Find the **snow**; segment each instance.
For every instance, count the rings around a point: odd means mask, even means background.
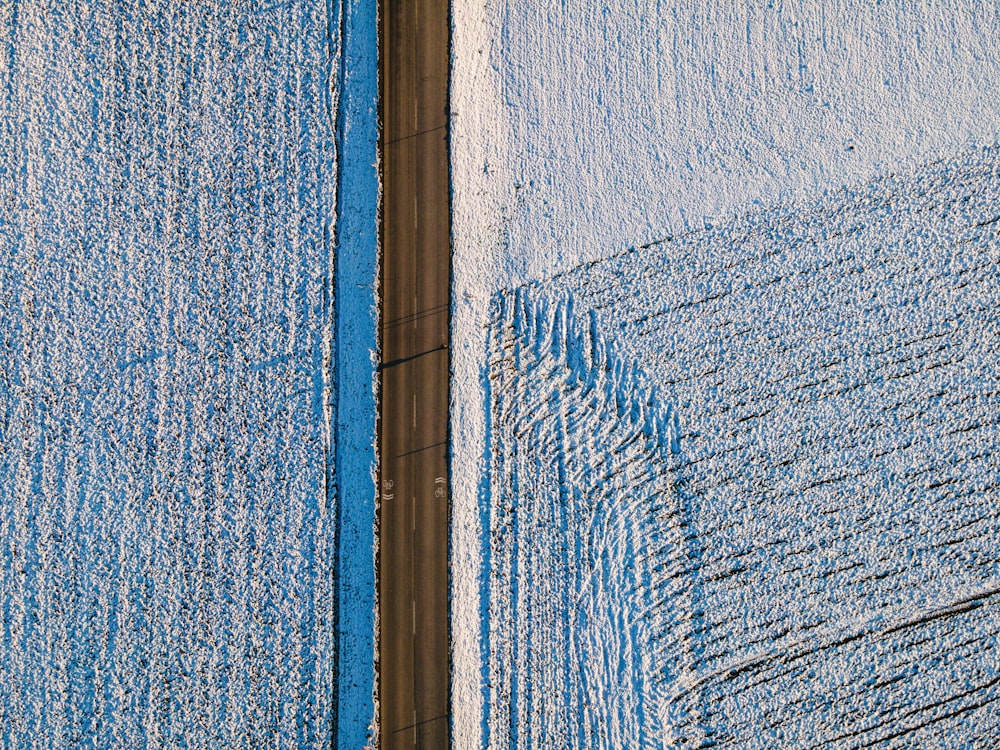
[[[1000,698],[1000,661],[993,649],[1000,629],[1000,519],[994,509],[1000,480],[993,449],[1000,434],[1000,325],[991,312],[998,307],[1000,153],[985,149],[913,174],[830,195],[818,202],[745,218],[720,229],[673,238],[498,296],[499,313],[490,321],[488,550],[485,554],[489,654],[488,745],[581,747],[671,746],[684,738],[725,748],[794,747],[922,732],[924,745],[1000,732],[992,703]],[[942,720],[933,710],[945,703],[960,713]]]
[[[337,142],[339,175],[335,257],[336,357],[334,368],[337,377],[336,444],[334,471],[337,483],[338,510],[337,637],[338,670],[336,735],[332,746],[357,748],[377,745],[377,710],[374,697],[376,640],[375,511],[377,318],[376,291],[378,255],[377,241],[380,188],[377,155],[378,47],[376,5],[372,0],[352,0],[342,5],[340,73],[336,88],[340,93],[340,124]]]
[[[997,733],[989,707],[996,690],[995,468],[988,447],[995,439],[995,233],[989,206],[997,201],[996,152],[980,149],[998,141],[996,8],[847,3],[744,9],[743,4],[705,1],[674,4],[618,0],[605,5],[458,2],[453,9],[452,149],[454,246],[453,372],[453,724],[457,746],[541,746],[553,727],[566,746],[632,746],[637,737],[663,745],[672,731],[736,747],[806,745],[823,737],[837,746],[895,741],[956,744]],[[625,556],[643,549],[698,575],[637,631],[607,624],[656,600],[659,592]],[[592,312],[610,357],[637,378],[629,387],[594,385],[611,376],[543,349],[533,331],[557,330],[580,351]],[[605,540],[609,562],[568,563],[563,550],[594,549],[580,529],[603,520],[594,493],[630,521]],[[631,450],[648,456],[640,497],[621,487],[595,485],[595,466],[629,460]],[[638,447],[617,448],[649,409],[677,417],[678,453],[644,432]],[[666,543],[676,531],[628,508],[668,500],[690,516],[690,541]],[[615,404],[639,412],[606,437],[595,425]],[[534,329],[513,324],[518,305],[540,317]],[[561,464],[578,467],[579,477],[559,479]],[[634,383],[657,394],[647,408]],[[593,570],[604,588],[582,589]]]
[[[568,301],[554,305],[525,291],[500,299],[492,329],[489,390],[490,486],[482,511],[488,542],[484,547],[483,612],[489,617],[485,699],[489,708],[486,745],[526,747],[637,746],[637,739],[654,733],[656,716],[646,714],[655,703],[656,675],[669,657],[655,641],[676,620],[670,615],[685,590],[664,573],[683,564],[685,512],[676,501],[672,468],[678,439],[672,412],[633,368],[628,368],[598,333],[594,316],[579,321]],[[611,495],[622,497],[622,502],[606,502]]]
[[[329,747],[332,738],[358,748],[368,741],[373,714],[373,394],[375,226],[377,187],[374,141],[374,13],[370,2],[198,3],[91,2],[0,3],[0,100],[0,571],[0,746],[23,748],[84,747]],[[348,273],[332,262],[335,240]]]

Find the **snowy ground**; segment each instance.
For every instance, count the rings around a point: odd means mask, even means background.
[[[0,352],[0,746],[24,748],[91,747],[329,747],[332,731],[343,746],[363,746],[373,714],[372,382],[375,177],[374,128],[374,6],[369,3],[125,3],[92,1],[0,3]],[[335,236],[337,213],[351,212],[350,235]],[[334,275],[333,243],[347,257],[347,274]],[[351,320],[351,336],[338,337],[336,314]],[[338,541],[357,555],[348,567],[338,555]],[[355,473],[345,479],[336,469],[341,461]]]
[[[845,3],[744,10],[741,3],[617,1],[600,9],[579,4],[456,3],[452,99],[455,257],[453,527],[454,726],[459,746],[576,746],[632,746],[642,737],[655,746],[677,736],[731,747],[995,743],[997,596],[995,488],[996,340],[996,152],[979,148],[998,142],[996,8],[930,9],[899,3]]]
[[[1000,738],[1000,653],[1000,582],[997,443],[1000,438],[1000,324],[993,313],[1000,304],[1000,154],[990,150],[791,209],[754,216],[714,231],[676,237],[502,296],[491,329],[488,412],[491,463],[484,515],[487,519],[488,741],[496,746],[614,747],[676,744],[739,748],[879,745],[894,737],[923,746],[965,746],[976,738]]]

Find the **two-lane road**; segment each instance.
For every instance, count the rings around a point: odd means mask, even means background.
[[[379,679],[381,744],[382,748],[445,748],[449,741],[448,526],[448,464],[450,261],[447,85],[449,64],[449,20],[447,0],[380,0],[380,59],[383,189],[381,297],[382,344],[380,434],[379,438],[381,499],[379,571],[380,643]]]

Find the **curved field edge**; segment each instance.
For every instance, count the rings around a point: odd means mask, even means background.
[[[575,316],[571,296],[553,300],[536,286],[496,297],[491,325],[487,393],[491,467],[481,510],[484,527],[483,574],[484,747],[602,747],[645,746],[679,719],[665,714],[666,699],[686,665],[697,624],[691,618],[690,520],[672,477],[678,448],[675,415],[637,368],[620,358],[602,337],[594,315]]]
[[[674,237],[497,296],[487,327],[489,360],[482,379],[486,400],[489,469],[481,492],[484,745],[538,746],[543,727],[556,726],[569,745],[633,745],[637,736],[667,746],[674,735],[704,747],[864,747],[907,741],[961,743],[977,736],[988,746],[999,732],[993,708],[1000,695],[996,493],[999,468],[994,457],[1000,338],[996,315],[1000,168],[997,149],[981,148],[915,170],[824,195],[810,203],[754,214],[714,230]],[[589,622],[555,595],[575,587],[573,572],[551,580],[536,594],[538,571],[561,570],[558,509],[569,506],[574,481],[564,468],[604,462],[586,436],[628,429],[628,418],[567,422],[564,411],[618,414],[596,400],[576,403],[596,356],[592,342],[605,337],[614,341],[613,372],[643,372],[610,401],[674,411],[678,443],[658,491],[687,514],[688,616],[661,631],[665,669],[640,676],[639,683],[669,674],[675,685],[658,693],[631,688],[610,694],[556,668],[561,646],[575,638],[550,623]],[[630,693],[659,708],[659,725],[644,719],[622,730],[621,699]],[[613,509],[628,501],[614,484],[591,487]],[[643,447],[647,471],[659,471],[664,450],[654,442]],[[577,723],[564,707],[579,693],[606,698],[578,704]],[[597,675],[613,672],[613,638]]]

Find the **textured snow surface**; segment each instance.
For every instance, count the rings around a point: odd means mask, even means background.
[[[661,635],[681,619],[673,612],[690,593],[684,584],[686,510],[679,504],[671,470],[676,434],[669,409],[634,369],[626,369],[598,334],[594,317],[577,320],[568,301],[550,307],[547,299],[523,292],[499,299],[490,359],[490,428],[491,482],[483,509],[483,526],[489,529],[489,546],[484,551],[489,574],[483,593],[488,629],[486,660],[489,742],[492,746],[541,747],[627,746],[656,732],[656,717],[648,713],[657,703],[658,674],[673,659],[672,640]]]
[[[901,0],[749,4],[735,0],[611,0],[601,3],[458,0],[453,3],[452,128],[454,295],[452,331],[452,527],[453,729],[459,746],[504,745],[504,734],[488,735],[491,712],[485,669],[490,660],[489,580],[489,494],[496,478],[491,445],[498,439],[490,422],[497,393],[483,364],[501,338],[495,295],[524,286],[527,307],[553,310],[573,299],[576,321],[567,330],[588,329],[590,309],[597,311],[599,337],[626,369],[637,366],[665,398],[654,407],[678,415],[683,457],[705,442],[738,446],[724,431],[714,439],[703,428],[726,404],[737,414],[733,393],[695,383],[667,388],[666,380],[692,376],[703,370],[644,342],[669,335],[629,321],[625,306],[617,318],[580,294],[589,274],[575,271],[548,291],[545,281],[579,266],[658,242],[655,291],[635,289],[633,293],[679,300],[695,283],[679,269],[685,264],[725,278],[724,241],[717,233],[783,214],[805,223],[807,212],[839,206],[831,192],[903,173],[917,185],[925,165],[967,154],[972,163],[992,160],[974,150],[1000,141],[998,3],[912,3]],[[752,377],[780,377],[802,355],[804,372],[821,363],[813,351],[762,349],[755,332],[806,339],[807,333],[776,328],[775,311],[750,298],[745,311],[730,316],[752,332],[715,344],[695,317],[715,308],[704,305],[667,316],[686,345],[727,346],[716,366],[727,369],[731,360]],[[723,527],[741,517],[716,504],[722,496],[753,505],[758,479],[751,466],[719,490],[692,475],[666,475],[656,481],[699,489],[681,505]],[[837,423],[829,400],[809,416],[778,407],[767,419],[738,424],[761,431],[760,454],[789,449],[774,436],[812,424],[814,439]],[[897,439],[893,429],[870,427],[892,403],[870,391],[860,406],[843,396],[834,403],[860,409],[850,416],[863,444]],[[855,461],[859,472],[873,460],[834,441],[829,456],[818,450],[804,462],[788,464],[767,486],[790,492],[792,472],[809,474],[836,460]],[[817,261],[813,298],[839,297],[846,281]],[[844,329],[851,347],[876,346],[891,328],[881,324]],[[954,357],[979,341],[971,326],[989,320],[984,312],[951,334],[947,344]],[[952,573],[963,566],[915,554],[895,580],[925,577],[918,562]],[[748,448],[710,459],[722,482],[755,454]],[[967,372],[989,377],[994,361],[966,357]],[[961,480],[988,486],[989,464],[980,463]],[[914,290],[915,276],[894,274],[887,282]],[[940,231],[929,216],[916,222],[921,236]],[[706,705],[735,716],[735,709],[706,693]],[[826,517],[816,513],[792,528],[802,533]],[[521,387],[535,394],[547,389],[524,373]],[[849,367],[879,369],[874,352]],[[909,187],[887,188],[896,201],[911,200]],[[820,607],[826,588],[796,607]],[[843,231],[841,217],[811,233]],[[791,554],[800,549],[792,539],[769,562]],[[854,707],[862,716],[877,711],[859,698]],[[733,598],[758,594],[733,582]],[[901,254],[901,236],[879,225]],[[942,376],[939,367],[917,377],[931,383]],[[819,390],[804,376],[789,386]],[[912,613],[918,607],[901,596],[901,612]],[[873,469],[869,481],[897,481]],[[851,574],[830,572],[831,588]],[[724,648],[749,647],[735,635]],[[925,646],[937,661],[949,650]],[[885,539],[900,538],[900,527],[888,527]],[[649,300],[610,302],[608,310]],[[621,282],[635,270],[620,262]],[[663,449],[654,442],[648,448],[651,458]],[[575,444],[591,445],[581,432]]]
[[[730,219],[756,206],[816,196],[819,192],[960,153],[969,145],[994,143],[1000,128],[1000,47],[1000,3],[928,3],[901,0],[749,3],[734,0],[633,0],[540,2],[458,0],[455,4],[455,72],[452,93],[456,191],[475,194],[475,201],[457,198],[458,235],[504,220],[497,229],[511,251],[483,258],[486,246],[470,257],[497,267],[499,276],[520,275],[518,282],[535,278],[676,232]]]
[[[0,3],[0,156],[0,746],[14,748],[329,747],[336,715],[336,556],[333,421],[338,399],[334,362],[349,354],[335,341],[333,275],[340,11],[338,3],[118,2],[113,1]],[[357,746],[371,717],[371,592],[353,599],[360,636],[352,681],[367,682],[368,707]],[[344,301],[359,315],[371,316],[371,287],[366,300]],[[370,502],[372,491],[367,466],[361,466]],[[356,344],[367,365],[368,341]]]
[[[485,743],[493,747],[752,747],[995,746],[1000,739],[1000,513],[998,509],[1000,421],[1000,152],[988,149],[801,205],[749,216],[721,228],[670,238],[499,296],[490,326],[487,402],[490,467],[483,499]]]

